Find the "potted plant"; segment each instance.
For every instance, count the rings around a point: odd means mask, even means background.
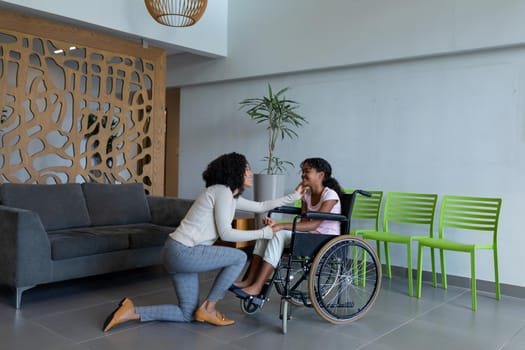
[[[281,195],[284,190],[284,180],[282,175],[286,170],[286,166],[293,166],[292,162],[282,159],[277,156],[276,149],[277,144],[287,138],[293,139],[298,137],[296,129],[308,123],[306,119],[297,113],[296,111],[299,106],[297,102],[286,98],[285,95],[289,88],[283,88],[274,94],[270,84],[268,84],[268,95],[258,98],[249,98],[245,99],[240,102],[240,109],[245,110],[248,116],[258,124],[262,124],[266,126],[268,139],[267,154],[262,160],[265,162],[266,166],[263,172],[265,176],[260,176],[263,174],[257,174],[255,180],[254,196],[256,200],[265,200]],[[270,184],[259,186],[262,182],[270,182]]]
[[[270,84],[268,86],[268,95],[261,98],[247,98],[240,102],[241,109],[245,109],[248,116],[258,124],[265,124],[268,132],[268,155],[262,159],[266,163],[265,174],[282,174],[286,171],[286,166],[294,166],[290,161],[282,160],[276,155],[276,148],[278,141],[282,141],[287,137],[291,139],[299,137],[295,129],[302,126],[307,123],[306,119],[294,111],[299,107],[299,103],[286,98],[284,94],[289,88],[284,88],[274,94]]]

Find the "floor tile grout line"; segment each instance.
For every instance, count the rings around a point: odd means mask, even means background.
[[[513,336],[512,336],[506,340],[504,344],[499,348],[496,350],[501,350],[505,349],[506,346],[510,344],[510,342],[518,336],[518,334],[524,330],[525,330],[525,325],[524,325],[514,333]]]
[[[447,304],[451,301],[455,300],[460,297],[466,293],[467,293],[467,290],[464,290],[456,296],[451,298],[448,300],[440,303],[419,314],[416,316],[411,318],[400,324],[394,328],[376,337],[368,342],[367,342],[356,349],[356,350],[360,350],[369,345],[373,344],[373,343],[389,334],[390,334],[394,332],[417,319],[442,306]]]

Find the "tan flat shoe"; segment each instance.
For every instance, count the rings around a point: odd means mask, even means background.
[[[117,325],[131,320],[129,317],[129,312],[134,313],[134,304],[129,298],[125,297],[125,298],[121,300],[118,307],[109,315],[105,321],[103,328],[103,332],[107,332],[112,328]]]
[[[197,309],[194,315],[195,320],[199,322],[205,322],[218,326],[224,326],[231,325],[235,323],[235,321],[227,318],[221,313],[218,311],[215,312],[215,315],[208,313],[204,308],[200,307],[201,308]]]

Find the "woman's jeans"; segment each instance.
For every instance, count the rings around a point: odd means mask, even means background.
[[[200,245],[188,247],[168,237],[162,252],[162,260],[166,270],[170,274],[179,301],[179,305],[171,304],[139,307],[135,307],[135,312],[139,314],[141,321],[161,320],[168,321],[189,322],[194,319],[193,315],[199,304],[199,273],[220,269],[206,300],[213,302],[223,298],[227,290],[238,277],[246,262],[246,254],[241,250],[229,247]]]

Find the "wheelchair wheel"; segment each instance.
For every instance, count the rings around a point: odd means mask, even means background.
[[[311,267],[308,285],[312,306],[321,317],[327,321],[336,324],[342,324],[354,321],[364,316],[371,308],[375,302],[381,286],[381,266],[375,252],[367,242],[359,238],[346,235],[335,238],[324,245],[316,255]]]
[[[248,315],[252,315],[256,313],[256,312],[260,310],[260,307],[256,304],[250,299],[241,299],[240,302],[240,307],[242,312]]]
[[[307,278],[308,269],[304,265],[305,262],[293,259],[291,263],[290,280],[289,286],[290,290],[290,295],[289,302],[295,306],[301,306],[310,305]],[[289,256],[283,256],[279,265],[275,272],[276,276],[274,282],[277,291],[281,296],[285,295],[285,284],[288,270]]]

